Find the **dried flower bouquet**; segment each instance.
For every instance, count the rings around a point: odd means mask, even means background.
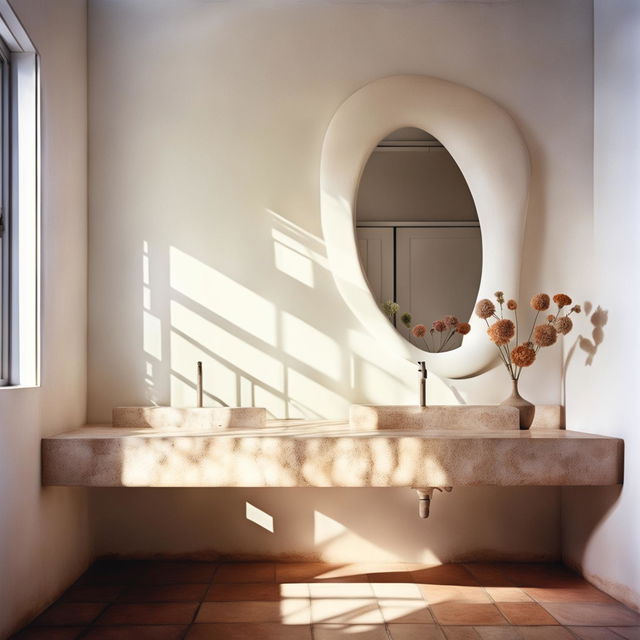
[[[468,323],[459,321],[458,318],[452,315],[446,315],[442,319],[432,322],[430,330],[423,324],[417,324],[412,326],[412,314],[405,312],[400,317],[401,322],[409,329],[414,337],[422,339],[426,351],[434,353],[439,353],[445,350],[454,335],[459,334],[463,336],[469,333],[471,327]],[[390,301],[386,301],[381,306],[382,310],[392,323],[394,317],[400,312],[400,308],[397,303]]]
[[[535,361],[540,348],[547,347],[556,343],[558,334],[565,335],[571,331],[573,322],[570,316],[574,313],[580,313],[581,309],[579,305],[574,305],[567,311],[572,302],[568,295],[561,293],[553,296],[553,301],[557,306],[556,312],[547,315],[545,323],[537,324],[540,314],[549,310],[551,303],[549,295],[542,293],[537,294],[530,300],[530,306],[536,313],[526,340],[521,343],[517,310],[519,305],[511,298],[505,303],[504,292],[498,291],[494,294],[499,307],[499,311],[493,301],[486,299],[478,300],[474,313],[486,321],[488,337],[496,344],[501,358],[512,380],[512,394],[500,404],[516,407],[520,413],[520,429],[527,429],[531,426],[535,413],[535,406],[520,396],[518,389],[518,382],[523,369],[532,365]],[[505,309],[513,313],[513,320],[504,317]],[[511,343],[515,338],[515,344],[512,348]]]
[[[476,303],[475,313],[487,323],[487,335],[497,346],[502,360],[512,380],[518,380],[524,368],[532,365],[540,348],[551,346],[556,342],[558,334],[567,335],[573,327],[571,314],[581,312],[580,305],[573,305],[567,313],[566,309],[573,303],[569,296],[561,293],[553,296],[553,301],[557,306],[557,312],[547,315],[545,324],[536,324],[541,313],[550,309],[551,301],[550,296],[544,293],[535,294],[529,304],[536,314],[526,340],[519,344],[518,303],[511,298],[505,303],[504,293],[498,290],[495,295],[499,308],[489,299],[481,299]],[[512,311],[514,320],[504,317],[505,305],[507,310]],[[515,338],[515,345],[512,349],[510,343]],[[495,320],[490,324],[489,319]]]

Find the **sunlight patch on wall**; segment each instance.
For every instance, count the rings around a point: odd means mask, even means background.
[[[274,258],[276,268],[280,271],[309,287],[313,289],[314,281],[313,266],[311,260],[293,249],[274,240]]]
[[[346,417],[350,401],[290,367],[287,369],[288,375],[288,396],[291,400],[290,404],[293,411],[299,408],[305,410],[305,417],[325,417],[340,407]]]
[[[193,257],[174,247],[170,247],[170,284],[172,288],[243,330],[259,338],[270,345],[276,345],[276,312],[273,304],[249,289]]]
[[[247,501],[246,504],[246,519],[256,524],[266,530],[272,533],[274,532],[274,521],[272,516]]]
[[[275,390],[281,392],[284,388],[284,367],[282,363],[245,341],[239,338],[176,301],[172,301],[170,307],[170,315],[172,328],[187,336],[215,358],[225,360],[230,366],[238,369],[238,373],[243,373],[256,379]]]
[[[344,525],[320,512],[314,509],[314,545],[321,545],[344,535],[349,531]]]
[[[160,319],[153,315],[147,311],[143,311],[143,348],[145,352],[160,361],[162,360],[162,328]]]
[[[336,342],[314,327],[297,317],[287,312],[282,312],[282,332],[283,348],[285,352],[314,369],[335,380],[340,379],[341,361],[341,351]]]
[[[254,404],[253,406],[266,408],[269,414],[276,418],[292,417],[287,411],[287,404],[283,396],[274,393],[263,387],[258,385],[254,385],[253,390],[253,396]]]
[[[205,406],[215,406],[221,404],[232,406],[238,406],[239,381],[236,372],[224,364],[204,353],[200,348],[184,337],[172,330],[170,339],[172,380],[171,391],[171,405],[176,406],[196,406],[196,361],[203,361],[203,385],[205,397]],[[174,387],[173,378],[182,379],[183,384]]]

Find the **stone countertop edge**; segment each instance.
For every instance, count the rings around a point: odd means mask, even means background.
[[[249,430],[237,429],[211,433],[155,432],[151,429],[128,430],[101,425],[90,426],[42,439],[42,480],[44,485],[134,487],[388,487],[443,486],[598,486],[622,484],[623,478],[624,441],[618,438],[580,432],[556,430],[487,432],[457,431],[400,432],[396,431],[353,432],[345,422],[299,422],[295,425],[273,424],[271,429]]]

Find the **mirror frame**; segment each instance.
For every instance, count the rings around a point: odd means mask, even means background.
[[[523,137],[510,115],[491,99],[472,89],[443,80],[425,76],[404,75],[388,77],[371,82],[351,95],[337,110],[330,122],[323,141],[320,171],[321,220],[329,264],[338,289],[351,310],[378,342],[398,355],[412,361],[425,360],[428,370],[439,376],[454,379],[473,377],[493,368],[499,362],[496,347],[487,339],[485,322],[473,314],[469,320],[472,329],[458,349],[438,354],[429,353],[409,343],[393,326],[382,312],[370,291],[357,251],[355,207],[360,180],[367,161],[380,140],[401,127],[417,127],[435,136],[452,155],[468,184],[475,203],[481,228],[483,260],[478,297],[493,297],[495,290],[503,290],[508,297],[517,298],[518,294],[530,176],[529,155]]]

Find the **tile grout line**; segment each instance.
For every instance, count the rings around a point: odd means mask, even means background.
[[[193,614],[191,622],[186,625],[185,631],[180,640],[185,640],[189,633],[199,613],[211,587],[212,587],[215,576],[220,566],[220,562],[216,562],[215,564],[206,588]]]

